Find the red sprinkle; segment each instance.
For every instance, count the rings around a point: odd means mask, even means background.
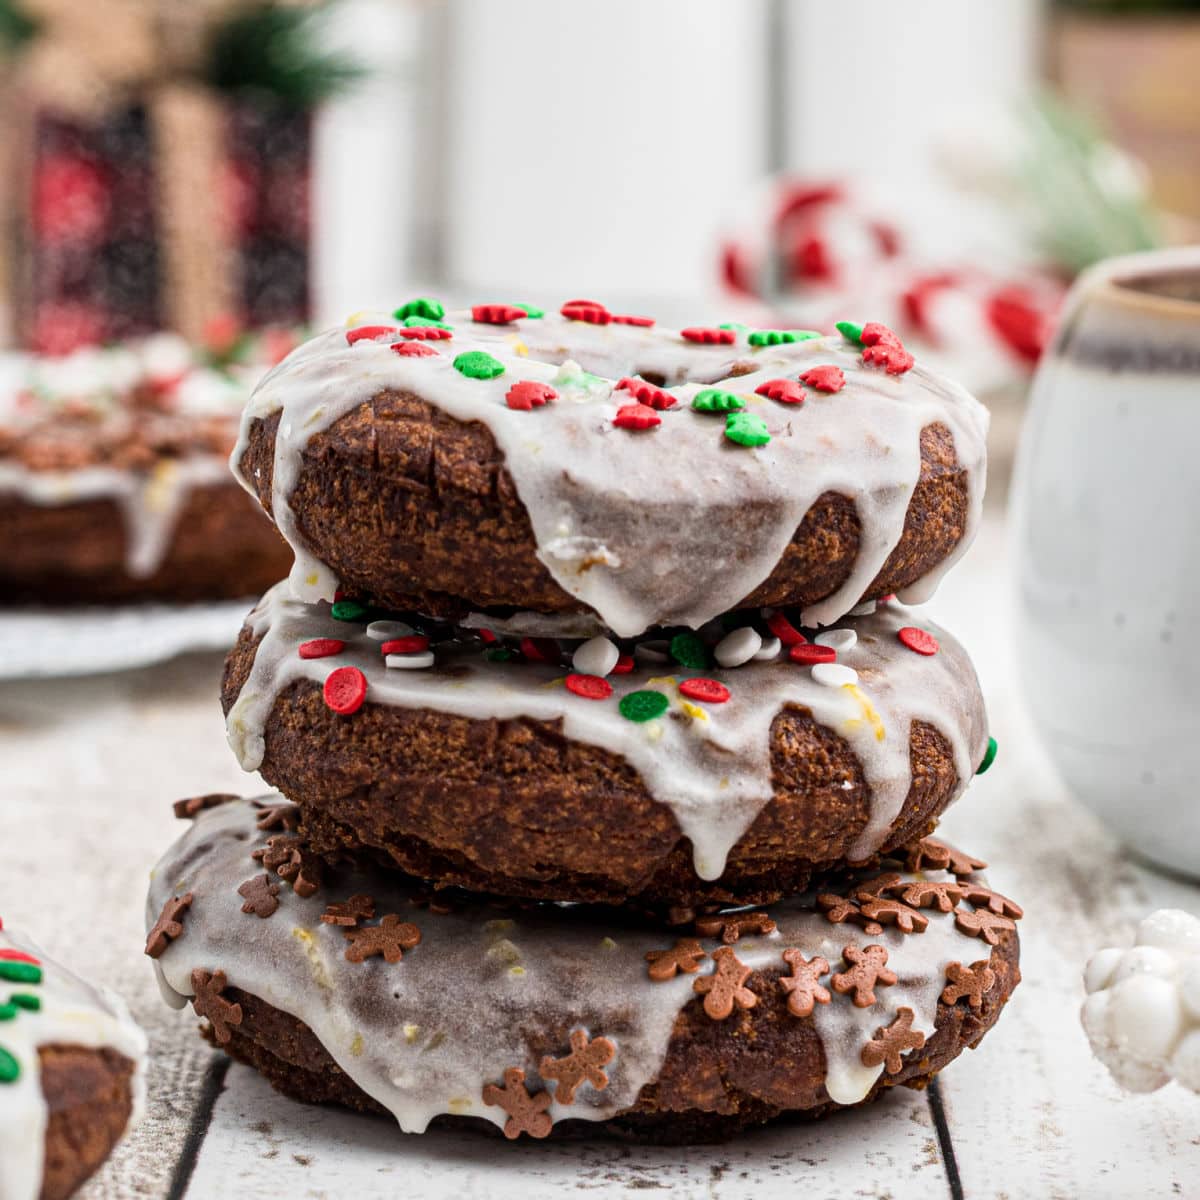
[[[561,660],[561,648],[556,640],[548,638],[540,638],[522,637],[519,644],[522,655],[530,660],[549,664],[558,664]]]
[[[560,310],[561,315],[567,319],[578,320],[593,324],[606,325],[612,322],[613,316],[604,305],[592,300],[578,299],[566,302]]]
[[[808,370],[800,375],[800,380],[814,389],[828,393],[837,393],[845,386],[845,378],[841,369],[833,365],[819,365]]]
[[[403,341],[392,344],[392,350],[401,356],[414,357],[439,356],[436,350],[417,341]]]
[[[716,680],[705,678],[691,678],[680,683],[679,688],[680,694],[693,700],[717,704],[726,702],[731,694],[728,688]]]
[[[782,644],[789,647],[806,643],[807,639],[799,631],[795,629],[781,611],[776,611],[767,620],[767,626],[774,635],[779,638]]]
[[[863,329],[860,341],[863,346],[862,359],[864,363],[883,367],[888,374],[899,375],[905,373],[914,366],[914,358],[904,347],[899,337],[887,327],[879,323],[868,323]]]
[[[328,707],[339,714],[348,715],[355,713],[363,704],[367,690],[367,680],[360,669],[350,666],[344,666],[336,669],[326,678],[323,690],[324,700]]]
[[[0,960],[28,963],[28,964],[38,966],[42,965],[41,960],[28,953],[14,949],[5,949],[0,951]],[[4,928],[1,922],[0,924],[0,929]]]
[[[485,304],[472,307],[472,318],[474,322],[498,325],[507,324],[527,316],[526,310],[515,306],[504,304]]]
[[[655,319],[649,317],[624,314],[612,314],[611,319],[613,323],[639,327],[652,327],[655,323]]]
[[[617,390],[627,390],[642,404],[657,410],[664,410],[673,406],[676,402],[677,398],[665,390],[636,377],[622,377],[616,385]]]
[[[397,327],[386,325],[368,325],[354,328],[346,332],[346,339],[349,345],[353,345],[360,341],[367,340],[373,341],[383,336],[393,335],[400,331]]]
[[[909,649],[919,654],[927,656],[935,655],[940,648],[936,638],[925,630],[915,627],[903,627],[898,632],[898,639]]]
[[[652,428],[661,424],[661,419],[653,409],[640,403],[620,406],[613,419],[613,424],[618,427],[636,430],[644,430]]]
[[[774,379],[764,382],[755,389],[756,393],[786,404],[803,404],[806,394],[797,382],[786,379]]]
[[[298,647],[299,658],[304,659],[317,659],[327,657],[341,653],[345,647],[345,642],[338,639],[323,638],[306,641]]]
[[[449,329],[445,329],[437,326],[413,326],[401,328],[395,331],[403,338],[415,341],[442,340],[448,340],[452,338],[452,333]]]
[[[682,337],[689,341],[702,344],[713,344],[730,345],[736,341],[736,331],[705,327],[689,327],[680,331]]]
[[[558,395],[555,389],[544,383],[526,380],[513,384],[506,396],[507,406],[514,410],[529,411],[533,408],[542,406],[556,399]]]
[[[610,674],[621,675],[632,673],[635,663],[633,656],[626,654],[620,654],[616,664]]]
[[[825,662],[832,662],[836,660],[836,651],[831,647],[814,644],[798,644],[791,647],[789,651],[789,656],[793,662],[808,665]]]
[[[495,644],[498,640],[497,636],[490,630],[482,627],[478,632],[480,639],[486,644]]]
[[[411,635],[383,642],[381,646],[381,653],[385,656],[393,654],[414,654],[423,652],[429,648],[429,638],[423,635]]]
[[[594,700],[603,700],[611,697],[613,689],[610,684],[602,677],[593,675],[572,673],[566,676],[565,685],[568,690],[584,698]]]

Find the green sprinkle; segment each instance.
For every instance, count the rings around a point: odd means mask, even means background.
[[[526,319],[540,319],[544,318],[544,310],[528,304],[518,302],[515,306],[524,310],[526,314]]]
[[[641,723],[656,719],[665,713],[669,705],[668,699],[663,693],[653,690],[642,690],[626,694],[619,702],[619,709],[622,716],[631,721]]]
[[[10,1001],[7,1003],[0,1004],[0,1022],[13,1020],[17,1016],[18,1010],[15,1004]]]
[[[333,603],[330,611],[333,618],[341,621],[352,622],[363,621],[367,616],[370,610],[365,605],[353,600],[338,600]]]
[[[862,325],[847,321],[843,321],[836,324],[837,329],[847,340],[861,345],[861,338],[863,329]]]
[[[438,319],[430,318],[421,316],[409,316],[403,320],[404,327],[433,327],[447,330],[451,330],[455,327]]]
[[[744,398],[734,393],[714,388],[707,388],[699,391],[692,400],[691,406],[694,410],[704,412],[727,412],[741,410],[746,406]]]
[[[722,330],[731,330],[743,334],[750,332],[750,326],[737,322],[726,322],[717,327]]]
[[[699,636],[693,632],[684,632],[673,637],[670,643],[670,653],[677,663],[685,667],[696,670],[708,669],[709,657],[706,646]]]
[[[771,440],[765,421],[758,414],[734,413],[726,417],[725,437],[740,445],[751,447],[765,445]]]
[[[757,330],[749,333],[747,341],[751,346],[760,347],[795,343],[814,339],[822,336],[819,332],[804,330]]]
[[[505,373],[505,365],[485,351],[467,351],[459,354],[453,361],[453,366],[463,375],[469,378],[480,380],[490,380]]]
[[[36,995],[28,993],[15,993],[10,998],[9,1003],[15,1005],[17,1008],[32,1012],[37,1012],[41,1010],[42,1001],[40,997]]]
[[[488,661],[499,662],[510,661],[514,656],[513,651],[506,648],[498,648],[487,651],[485,656]]]
[[[409,301],[402,305],[394,311],[393,316],[395,320],[405,320],[412,316],[427,318],[434,321],[441,321],[445,314],[444,304],[435,299],[419,297]]]
[[[0,980],[19,983],[38,984],[42,982],[43,972],[41,967],[30,963],[16,961],[0,960]]]
[[[20,1077],[20,1067],[16,1059],[4,1048],[0,1046],[0,1083],[13,1083]]]
[[[981,775],[987,771],[993,763],[996,757],[998,748],[998,744],[995,738],[989,736],[986,751],[976,772],[977,775]]]

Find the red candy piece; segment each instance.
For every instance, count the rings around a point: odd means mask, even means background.
[[[605,306],[595,301],[583,299],[567,301],[560,310],[561,315],[568,319],[583,321],[591,324],[606,325],[612,322],[613,316]]]
[[[381,325],[368,325],[354,328],[346,332],[346,339],[349,345],[355,345],[358,341],[368,340],[373,341],[385,335],[393,335],[400,331],[395,326]]]
[[[825,662],[836,662],[836,651],[831,647],[808,643],[793,645],[789,651],[789,656],[793,662],[809,665]]]
[[[561,660],[561,648],[556,640],[548,638],[540,638],[522,637],[519,644],[521,652],[527,659],[548,664],[558,664]]]
[[[863,329],[860,341],[863,346],[862,361],[869,365],[881,366],[890,374],[897,375],[905,373],[914,366],[914,358],[904,347],[898,336],[887,327],[879,323],[868,323]]]
[[[814,389],[828,393],[835,393],[841,391],[845,384],[845,378],[841,369],[833,365],[819,365],[808,370],[800,375],[800,380]]]
[[[299,658],[304,659],[317,659],[327,657],[341,653],[345,647],[345,642],[338,639],[323,638],[306,641],[298,647]]]
[[[716,680],[705,678],[694,678],[683,681],[679,686],[680,694],[693,700],[717,704],[726,702],[731,694],[728,688]]]
[[[381,653],[385,656],[393,654],[414,654],[423,652],[429,648],[429,638],[422,635],[411,635],[383,642],[381,646]]]
[[[490,629],[482,628],[477,631],[480,638],[485,644],[495,644],[498,640],[497,636]]]
[[[42,965],[40,960],[32,955],[22,951],[13,949],[0,950],[0,960],[7,961],[21,962],[36,966]],[[0,930],[4,927],[0,924]]]
[[[713,344],[730,345],[736,341],[736,331],[705,327],[689,327],[680,331],[682,337],[686,340],[701,344]]]
[[[775,379],[764,382],[755,389],[756,393],[786,404],[803,404],[806,394],[797,382],[786,379]]]
[[[413,326],[401,328],[395,331],[403,338],[415,341],[440,340],[448,340],[452,338],[452,333],[449,329],[445,329],[437,326]]]
[[[436,350],[417,341],[404,341],[392,344],[392,350],[399,355],[409,357],[416,357],[439,356]]]
[[[783,645],[789,647],[808,642],[802,633],[796,630],[781,611],[776,611],[767,620],[767,625],[774,636],[778,637]]]
[[[936,654],[940,648],[936,638],[925,630],[915,627],[903,627],[898,632],[898,638],[908,649],[925,656],[931,656]]]
[[[593,675],[572,673],[566,676],[565,683],[566,688],[573,693],[587,699],[596,700],[604,700],[611,696],[613,690],[611,686],[604,678]]]
[[[362,671],[355,667],[347,666],[335,669],[325,680],[323,694],[326,705],[338,714],[347,715],[355,713],[363,704],[367,691],[367,681]]]
[[[612,314],[611,319],[613,323],[639,327],[652,327],[655,323],[655,319],[649,317],[624,314]]]
[[[635,664],[633,656],[626,654],[620,654],[616,664],[612,669],[611,674],[618,675],[623,675],[632,672]]]
[[[642,404],[657,410],[664,410],[673,406],[676,402],[676,397],[668,392],[641,379],[633,377],[622,377],[617,384],[617,390],[627,390]]]
[[[535,407],[540,407],[558,398],[558,393],[549,385],[534,381],[526,381],[515,382],[506,395],[507,406],[515,410],[528,411]]]
[[[620,406],[613,419],[613,424],[618,427],[636,430],[644,430],[652,428],[661,424],[661,419],[653,409],[640,403]]]
[[[472,318],[474,322],[498,325],[507,324],[527,316],[526,310],[515,306],[504,304],[485,304],[472,307]]]

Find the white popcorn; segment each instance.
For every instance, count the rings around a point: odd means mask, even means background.
[[[1084,981],[1088,995],[1082,1010],[1082,1021],[1094,1053],[1125,1089],[1137,1092],[1154,1091],[1173,1080],[1200,1093],[1200,918],[1179,910],[1159,910],[1140,924],[1135,945],[1128,949],[1106,948],[1094,955],[1085,968]]]

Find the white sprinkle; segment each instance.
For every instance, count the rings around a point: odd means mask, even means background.
[[[858,680],[858,673],[853,669],[842,664],[834,663],[818,663],[812,667],[812,677],[817,683],[830,687],[840,687],[849,684],[856,684]]]
[[[816,644],[832,648],[840,654],[854,647],[857,641],[857,633],[851,629],[835,629],[818,634],[814,639]]]
[[[755,661],[771,661],[778,657],[782,649],[782,644],[779,638],[772,636],[762,640],[761,648],[753,656]]]
[[[753,659],[762,647],[762,638],[752,627],[746,626],[733,631],[723,638],[715,647],[714,656],[719,665],[728,668],[737,667]]]
[[[635,660],[642,663],[655,664],[668,662],[670,657],[669,652],[669,643],[664,640],[654,640],[637,644],[634,651]]]
[[[619,651],[617,646],[605,636],[596,636],[581,644],[575,651],[572,658],[572,664],[576,672],[603,677],[608,676],[616,665],[619,658]]]
[[[872,600],[860,604],[851,609],[848,615],[853,616],[866,616],[874,614],[876,610],[876,602]]]
[[[428,650],[411,654],[390,654],[384,657],[387,668],[407,670],[422,669],[430,667],[434,664],[435,657],[432,651]]]
[[[366,631],[370,638],[380,641],[386,641],[413,635],[414,631],[410,626],[402,622],[387,620],[378,620],[367,624]]]

